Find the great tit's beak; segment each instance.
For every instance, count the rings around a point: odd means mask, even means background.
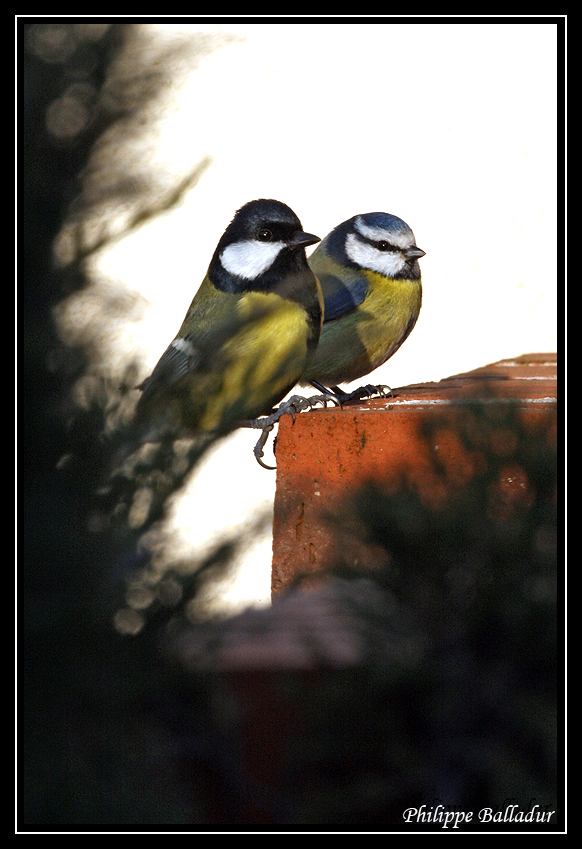
[[[294,235],[290,243],[294,246],[301,247],[306,247],[314,244],[321,241],[320,237],[301,231],[300,231]]]
[[[406,249],[404,253],[406,257],[411,259],[415,258],[419,258],[426,255],[426,252],[414,245]]]

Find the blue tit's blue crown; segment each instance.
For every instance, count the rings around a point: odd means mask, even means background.
[[[366,225],[370,227],[379,228],[387,231],[396,233],[401,232],[407,232],[411,229],[402,219],[394,215],[382,212],[373,212],[353,217],[355,218],[351,219],[352,225],[358,218]]]
[[[399,237],[408,236],[414,243],[414,236],[409,226],[401,219],[394,215],[382,212],[373,212],[355,216],[335,227],[324,240],[324,245],[330,255],[339,261],[352,264],[345,252],[346,236],[351,233],[357,234],[360,238],[366,238],[366,229],[383,230],[383,237],[388,239],[392,236]],[[363,225],[363,231],[359,228]]]

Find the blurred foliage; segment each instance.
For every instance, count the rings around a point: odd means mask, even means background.
[[[497,810],[516,803],[526,812],[536,803],[563,816],[558,792],[562,748],[558,735],[557,486],[556,418],[551,414],[527,421],[513,404],[468,405],[454,421],[432,416],[423,433],[429,444],[451,426],[473,460],[474,475],[436,508],[403,480],[396,490],[375,479],[346,498],[344,511],[326,517],[347,553],[324,572],[306,575],[277,597],[270,611],[255,611],[216,626],[181,630],[176,646],[185,669],[206,669],[215,665],[231,670],[231,692],[238,694],[240,715],[232,715],[231,739],[246,742],[245,783],[235,821],[403,828],[402,812],[409,807],[445,805],[447,810],[474,811],[490,806]],[[372,572],[351,566],[350,539],[372,546],[377,560]],[[249,667],[262,669],[249,694],[241,695],[235,670],[242,666],[246,646]],[[254,710],[260,723],[273,726],[264,765],[254,768],[261,735],[251,724]],[[450,484],[451,469],[434,453],[434,471]],[[280,659],[281,668],[269,671],[271,658]]]
[[[483,404],[466,411],[456,419],[456,432],[475,460],[476,473],[464,487],[435,511],[412,489],[389,493],[375,481],[355,494],[347,515],[333,518],[335,527],[359,527],[365,541],[384,554],[370,578],[391,601],[390,621],[398,624],[399,638],[422,650],[413,652],[407,669],[393,659],[381,664],[373,652],[358,674],[347,675],[344,688],[330,680],[320,700],[308,699],[304,737],[311,742],[310,750],[297,745],[294,761],[302,782],[313,789],[301,795],[299,821],[325,822],[401,824],[406,807],[440,803],[468,812],[512,800],[527,810],[532,800],[556,810],[559,770],[557,690],[560,677],[557,638],[557,468],[555,416],[526,425],[513,405]],[[437,415],[430,419],[425,436],[429,440],[445,423]],[[334,572],[354,578],[354,570],[339,562]],[[346,736],[330,738],[329,727],[344,727]]]
[[[192,611],[206,576],[226,570],[240,540],[228,540],[193,572],[181,567],[155,580],[155,544],[139,546],[199,456],[196,447],[163,443],[154,459],[143,457],[110,483],[111,444],[102,438],[110,402],[109,390],[93,392],[82,407],[70,406],[70,389],[87,370],[87,350],[61,344],[50,311],[62,298],[87,284],[82,260],[102,243],[77,230],[71,262],[56,268],[52,249],[65,221],[82,221],[81,204],[100,204],[104,196],[80,191],[93,144],[164,85],[171,62],[142,73],[137,62],[122,76],[126,86],[116,92],[108,72],[133,33],[131,25],[50,23],[21,25],[24,94],[19,261],[21,340],[19,387],[20,557],[18,577],[19,670],[18,779],[19,829],[28,830],[88,826],[170,826],[260,823],[401,826],[402,808],[423,802],[475,807],[502,803],[505,798],[556,804],[558,761],[556,734],[556,444],[543,432],[522,431],[518,420],[492,421],[476,409],[461,436],[485,460],[469,486],[439,511],[429,510],[412,490],[388,493],[376,483],[353,495],[345,515],[331,518],[339,534],[351,529],[386,553],[372,575],[362,575],[341,562],[332,565],[328,598],[345,639],[358,646],[358,661],[340,668],[329,662],[325,627],[319,648],[305,619],[293,638],[316,660],[316,674],[274,673],[274,713],[264,712],[257,727],[282,731],[275,774],[266,781],[250,773],[244,735],[248,716],[234,677],[219,666],[225,644],[244,650],[245,641],[262,635],[268,650],[291,645],[291,625],[283,623],[286,599],[300,597],[294,610],[307,612],[316,590],[293,589],[270,608],[227,623],[192,625]],[[527,498],[503,501],[496,498],[500,471],[510,463],[525,476]],[[128,229],[177,200],[195,177],[128,218]],[[143,181],[108,185],[104,200],[139,199]],[[270,754],[268,732],[253,756]]]
[[[124,232],[178,201],[200,171],[154,203],[140,203],[149,176],[117,182],[112,174],[99,191],[82,191],[92,173],[87,170],[95,144],[115,126],[122,136],[128,120],[167,85],[173,69],[170,61],[145,70],[136,54],[121,75],[110,71],[135,36],[133,25],[72,23],[47,20],[43,23],[19,21],[22,73],[19,275],[20,350],[19,367],[19,420],[20,539],[18,573],[18,812],[20,829],[95,824],[194,823],[200,818],[194,792],[185,791],[173,755],[175,740],[163,711],[179,702],[179,685],[172,685],[150,632],[139,641],[125,641],[114,628],[114,613],[125,603],[125,580],[148,555],[140,548],[138,531],[128,526],[123,508],[119,517],[98,492],[107,480],[112,463],[111,444],[102,438],[112,396],[103,380],[81,405],[71,402],[71,390],[89,368],[89,350],[63,344],[56,331],[51,310],[65,297],[88,285],[84,257],[104,240],[77,239],[66,264],[55,262],[54,245],[66,222],[79,221],[105,199],[136,208]],[[162,514],[164,499],[186,478],[188,463],[184,465],[156,503],[149,524]],[[189,705],[196,705],[196,691],[189,689]],[[202,700],[195,716],[204,714]]]

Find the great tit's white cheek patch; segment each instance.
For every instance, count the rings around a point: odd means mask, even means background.
[[[405,266],[405,259],[399,251],[381,251],[368,243],[361,241],[355,234],[351,233],[347,235],[346,244],[346,254],[352,261],[362,267],[379,273],[388,277],[396,278]]]
[[[232,244],[226,247],[220,255],[220,262],[225,270],[236,277],[248,280],[254,280],[266,271],[272,264],[277,256],[284,247],[284,242],[261,242],[253,240],[244,240]]]
[[[360,215],[354,220],[354,228],[363,236],[374,241],[380,241],[384,240],[395,246],[404,250],[414,244],[415,240],[413,232],[402,221],[402,227],[396,228],[391,227],[387,228],[375,227],[366,224]]]

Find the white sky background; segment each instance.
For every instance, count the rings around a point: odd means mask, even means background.
[[[173,43],[178,47],[204,33],[216,39],[216,49],[193,62],[177,60],[172,84],[144,119],[144,135],[132,155],[147,163],[161,189],[168,191],[206,155],[213,162],[182,204],[99,254],[90,266],[96,286],[76,296],[61,313],[63,333],[92,321],[102,293],[117,287],[143,296],[144,314],[118,323],[97,340],[105,370],[117,368],[131,350],[139,352],[145,378],[177,331],[221,235],[238,207],[256,197],[274,197],[293,207],[306,230],[322,237],[335,225],[359,212],[382,211],[398,215],[409,224],[426,256],[422,258],[423,306],[415,330],[395,356],[374,373],[373,381],[396,386],[439,379],[507,357],[557,349],[556,210],[557,32],[554,24],[402,24],[388,18],[383,24],[141,24],[139,30],[150,64]],[[241,430],[216,447],[196,472],[186,494],[173,511],[171,535],[179,550],[196,553],[249,523],[257,508],[272,510],[276,474],[259,468],[251,452],[258,433]],[[271,538],[265,531],[237,562],[236,571],[214,600],[216,608],[230,610],[248,602],[268,600],[270,592]]]

